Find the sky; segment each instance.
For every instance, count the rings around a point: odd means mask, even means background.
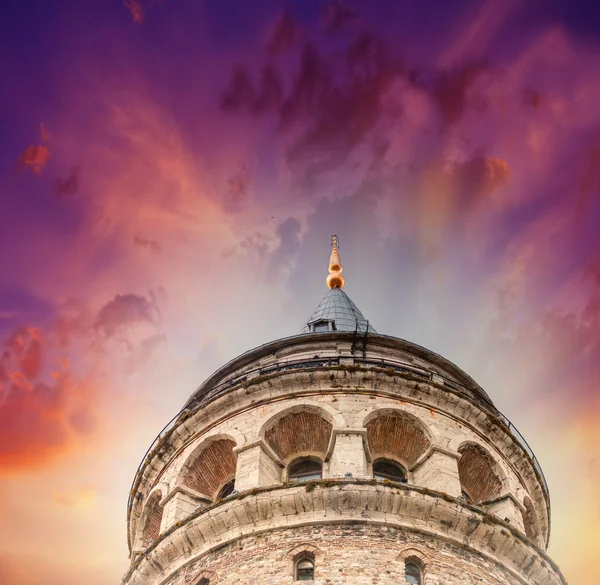
[[[204,379],[227,360],[266,341],[295,334],[324,295],[331,234],[338,234],[347,293],[379,332],[411,340],[445,356],[473,376],[527,439],[545,472],[552,500],[552,530],[549,552],[571,584],[597,585],[600,542],[600,34],[600,4],[578,0],[456,0],[449,2],[394,0],[161,0],[10,0],[2,2],[0,25],[0,401],[0,582],[5,585],[117,584],[128,567],[125,506],[134,474],[149,444]]]

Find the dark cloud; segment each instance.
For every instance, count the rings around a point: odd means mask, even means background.
[[[230,210],[238,210],[241,203],[247,196],[250,184],[251,176],[249,171],[246,166],[244,166],[229,179],[227,191],[224,202],[226,207]]]
[[[579,198],[577,206],[577,212],[581,213],[591,196],[600,190],[600,138],[598,138],[585,159],[583,174],[579,184]]]
[[[323,8],[322,17],[323,26],[327,29],[332,30],[339,30],[348,24],[357,20],[359,16],[357,11],[347,5],[341,0],[329,0]]]
[[[529,88],[526,88],[523,92],[522,101],[525,106],[533,108],[534,110],[538,110],[541,106],[543,100],[543,96],[541,91]]]
[[[410,77],[413,84],[429,93],[437,107],[445,126],[451,126],[462,118],[468,105],[468,92],[483,73],[490,70],[488,65],[482,61],[477,61],[464,64],[454,69],[430,72],[430,71],[411,70]]]
[[[284,273],[288,270],[293,259],[300,246],[300,235],[301,225],[297,218],[290,217],[278,225],[276,232],[279,239],[279,246],[271,253],[267,273],[267,277],[274,278],[279,272]]]
[[[154,300],[149,300],[145,297],[131,293],[118,295],[101,308],[96,317],[94,324],[95,330],[102,336],[106,338],[112,337],[126,329],[138,324],[145,324],[156,325],[158,320],[159,312]]]
[[[301,30],[293,16],[289,10],[285,10],[280,16],[269,36],[266,46],[267,53],[273,55],[277,55],[285,52],[294,47],[301,37]]]
[[[273,65],[265,65],[262,71],[260,81],[256,90],[246,70],[240,66],[234,68],[228,88],[221,93],[220,100],[220,107],[227,112],[248,112],[254,114],[260,114],[275,109],[280,105],[283,95],[283,88],[279,73]]]
[[[149,250],[154,253],[160,253],[162,249],[160,245],[157,241],[150,239],[143,238],[136,235],[134,238],[134,243],[135,247]]]
[[[71,167],[70,174],[64,179],[57,177],[54,183],[54,193],[56,197],[60,199],[73,196],[78,192],[79,188],[80,174],[80,170],[79,166]]]
[[[238,251],[240,251],[246,254],[254,255],[260,259],[265,258],[269,250],[271,239],[265,234],[256,231],[255,233],[248,236],[243,239],[230,248],[223,251],[222,256],[226,258],[231,256]]]
[[[510,170],[507,163],[501,159],[482,156],[476,156],[466,161],[455,165],[451,170],[451,176],[454,181],[454,188],[468,200],[479,199],[488,195],[493,191],[507,183],[510,176]]]
[[[140,0],[124,0],[123,3],[126,8],[130,11],[134,24],[140,25],[143,23],[145,16],[145,10],[143,5]]]
[[[344,76],[339,80],[331,74],[333,64],[312,45],[306,45],[302,54],[300,68],[290,95],[283,104],[281,111],[281,124],[283,129],[301,123],[304,130],[288,150],[287,159],[291,165],[308,165],[304,170],[304,177],[309,179],[309,183],[303,186],[310,189],[319,176],[340,166],[357,145],[363,141],[386,113],[382,101],[394,80],[403,73],[401,64],[390,56],[385,45],[368,33],[362,33],[348,47],[344,57]]]

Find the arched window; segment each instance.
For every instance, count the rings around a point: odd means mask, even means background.
[[[288,481],[307,481],[322,478],[322,465],[320,461],[313,459],[308,459],[304,458],[304,459],[297,460],[290,465],[288,471]]]
[[[201,578],[197,585],[210,585],[210,580],[207,578]]]
[[[221,499],[226,497],[232,494],[234,490],[235,484],[235,480],[233,479],[229,481],[228,481],[221,489],[218,494],[217,499]]]
[[[296,564],[296,572],[295,579],[298,581],[303,580],[307,580],[311,581],[314,580],[314,561],[309,558],[303,557],[298,560]]]
[[[407,563],[405,566],[406,583],[413,585],[422,585],[422,581],[421,570],[419,566],[414,563]]]
[[[376,479],[387,479],[387,480],[399,483],[407,483],[407,478],[406,471],[399,465],[391,461],[383,459],[378,459],[373,464],[373,477]]]

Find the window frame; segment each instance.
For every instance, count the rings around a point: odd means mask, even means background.
[[[303,482],[323,479],[323,463],[318,457],[298,457],[289,463],[286,469],[287,482]],[[319,465],[320,469],[320,475],[317,476],[315,473],[309,473],[307,472],[298,476],[294,474],[297,477],[292,477],[291,469],[294,467],[306,462],[311,462]]]
[[[304,554],[297,559],[294,564],[294,581],[314,581],[315,577],[315,561],[313,557],[309,555]],[[310,574],[310,578],[300,578],[299,573],[300,565],[303,563],[310,563],[311,567],[310,568],[311,572]]]
[[[423,568],[413,559],[408,559],[405,563],[405,582],[409,585],[423,585]],[[409,577],[415,577],[415,574],[409,575],[408,570],[409,567],[415,567],[417,575],[416,576],[417,580],[416,583],[409,581]]]
[[[373,478],[383,481],[388,480],[397,483],[408,483],[408,472],[405,467],[401,464],[393,460],[386,458],[379,458],[372,462],[372,472]],[[401,479],[396,479],[391,476],[385,474],[377,473],[375,470],[376,464],[382,463],[393,466],[399,470],[402,476]]]
[[[235,491],[235,478],[233,478],[228,481],[220,488],[216,499],[217,501],[228,497]]]

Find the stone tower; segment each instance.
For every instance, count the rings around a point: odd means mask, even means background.
[[[344,282],[337,241],[334,236],[327,293],[298,335],[276,340],[249,351],[223,366],[201,385],[150,448],[137,472],[128,503],[128,538],[132,563],[122,582],[127,585],[283,585],[306,580],[321,585],[413,584],[433,585],[566,585],[559,570],[546,553],[550,527],[550,504],[547,486],[536,458],[521,435],[474,380],[445,358],[407,341],[377,333],[342,289]]]

